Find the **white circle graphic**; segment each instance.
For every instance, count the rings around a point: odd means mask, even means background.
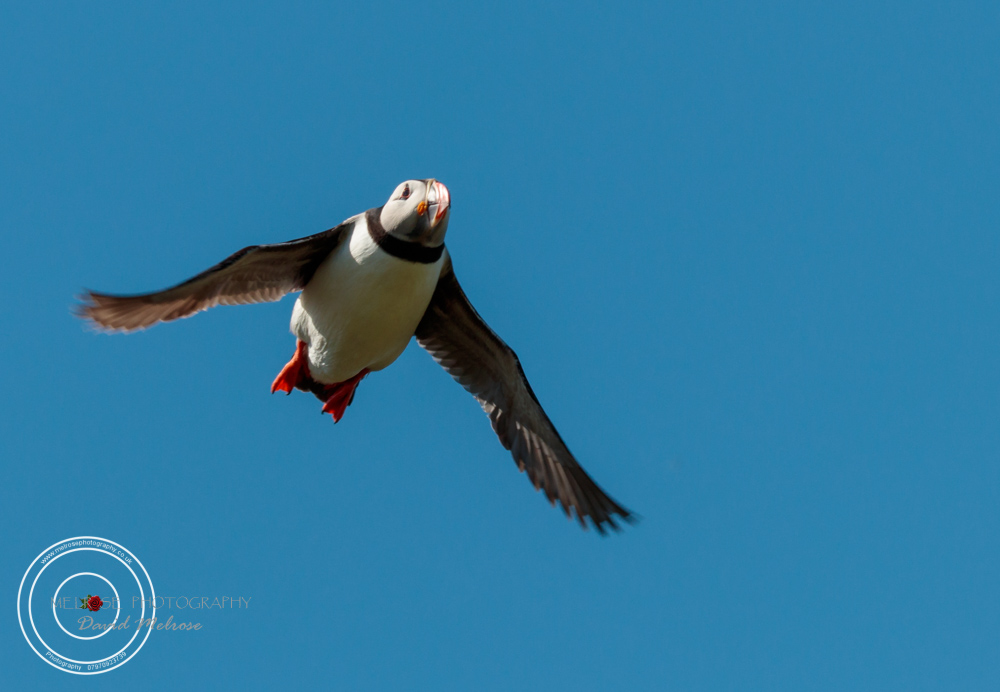
[[[84,640],[90,640],[99,638],[108,634],[117,623],[120,616],[121,606],[117,590],[109,580],[100,574],[89,572],[80,572],[67,577],[58,587],[52,599],[53,603],[53,615],[57,624],[66,634],[77,639]],[[112,590],[115,596],[114,602],[116,603],[116,614],[114,620],[109,628],[97,635],[86,637],[74,634],[65,629],[56,612],[56,605],[60,591],[65,584],[72,579],[79,576],[94,576],[104,581]]]
[[[144,645],[152,631],[155,620],[155,591],[148,573],[136,556],[119,544],[104,538],[89,536],[81,536],[57,542],[38,555],[29,566],[22,579],[18,592],[18,619],[22,632],[32,649],[43,661],[62,671],[80,675],[95,675],[116,669],[132,658]],[[113,557],[131,573],[136,582],[141,603],[140,619],[135,625],[135,632],[123,648],[110,656],[93,660],[76,660],[59,653],[45,642],[37,630],[32,607],[35,588],[42,573],[61,558],[82,551],[93,552]],[[121,603],[118,591],[108,578],[95,572],[78,572],[65,577],[57,588],[53,597],[53,615],[62,632],[78,640],[95,640],[127,625],[127,620],[116,628],[121,612]],[[116,612],[114,622],[98,635],[86,636],[75,635],[67,630],[59,620],[55,609],[60,590],[71,580],[81,576],[94,576],[106,582],[115,594]],[[34,575],[25,601],[24,586],[41,560],[41,566]],[[149,591],[149,602],[152,607],[150,618],[146,619],[146,592],[144,582]],[[147,630],[144,637],[132,648],[144,624]],[[26,629],[22,611],[26,611],[31,630]],[[135,571],[132,565],[137,565],[142,572]]]
[[[111,656],[102,659],[86,661],[71,659],[58,653],[43,640],[36,627],[30,605],[37,580],[45,570],[58,559],[73,552],[86,551],[105,552],[94,548],[85,547],[72,549],[61,553],[43,566],[33,581],[28,597],[29,606],[28,613],[34,634],[45,648],[62,659],[71,663],[85,665],[92,665],[99,664],[112,659],[119,655],[129,647],[139,633],[142,627],[137,627],[135,633],[126,645],[120,650]],[[142,587],[135,572],[130,569],[139,587],[140,595],[144,598]],[[127,564],[118,555],[111,555],[120,561],[128,568]],[[144,617],[145,607],[144,600],[142,606],[142,613],[140,620]]]

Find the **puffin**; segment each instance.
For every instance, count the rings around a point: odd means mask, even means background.
[[[438,179],[408,180],[398,185],[385,204],[349,218],[329,230],[287,242],[245,247],[194,277],[165,290],[137,295],[119,295],[84,290],[75,313],[105,331],[129,332],[189,316],[216,306],[270,302],[299,291],[292,313],[290,329],[296,340],[295,353],[271,384],[271,392],[299,390],[314,394],[336,423],[342,419],[363,378],[394,363],[413,337],[481,405],[502,445],[509,450],[518,467],[545,496],[586,529],[589,520],[600,534],[619,529],[619,519],[632,524],[636,516],[605,493],[579,464],[540,405],[513,350],[486,323],[471,304],[458,281],[444,241],[451,213],[451,194]]]

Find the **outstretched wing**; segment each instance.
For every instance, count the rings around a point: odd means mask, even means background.
[[[516,355],[489,327],[471,305],[458,283],[449,258],[444,266],[431,302],[416,331],[417,342],[458,382],[475,397],[489,417],[493,428],[505,448],[510,450],[520,469],[526,472],[536,489],[542,489],[553,506],[557,499],[569,517],[571,506],[582,526],[587,527],[585,518],[589,517],[599,532],[604,533],[606,524],[618,530],[614,515],[632,522],[634,515],[607,495],[578,464],[542,408],[529,385]]]
[[[318,234],[279,244],[249,246],[233,254],[218,264],[182,283],[162,291],[138,295],[121,296],[88,291],[81,297],[82,302],[77,308],[77,314],[109,330],[128,331],[149,327],[159,322],[178,319],[215,306],[277,301],[287,293],[302,289],[309,281],[319,265],[342,241],[349,221]]]

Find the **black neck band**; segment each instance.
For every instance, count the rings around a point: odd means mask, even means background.
[[[366,214],[366,224],[370,237],[382,250],[395,257],[412,262],[426,264],[433,264],[441,258],[444,250],[444,244],[434,247],[428,247],[419,243],[402,240],[386,232],[382,226],[379,217],[381,208],[369,210]]]

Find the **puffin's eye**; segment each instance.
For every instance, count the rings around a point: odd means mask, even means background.
[[[401,195],[401,199],[405,200],[409,197],[411,193],[409,185],[407,185],[409,184],[405,185],[404,189]]]

